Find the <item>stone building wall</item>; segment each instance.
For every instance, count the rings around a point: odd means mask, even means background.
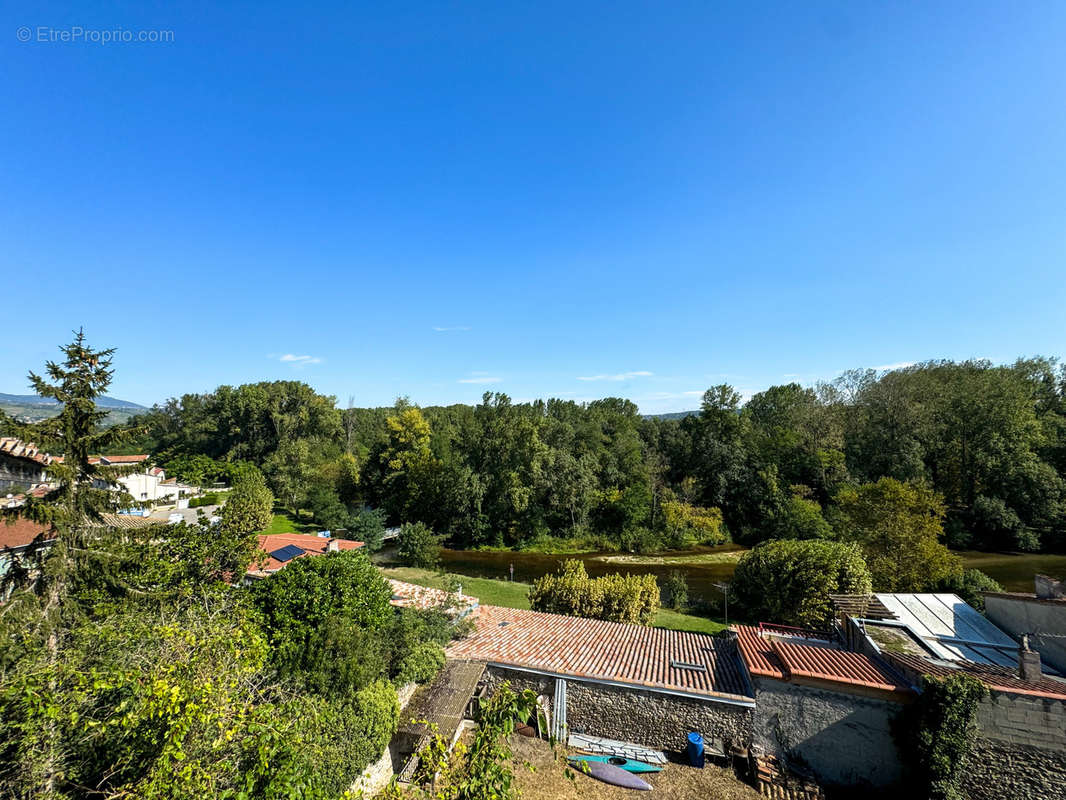
[[[1066,800],[1066,702],[993,691],[978,709],[979,736],[969,763],[964,788],[971,800],[1004,800],[1015,797]]]
[[[891,729],[892,721],[903,708],[900,704],[853,694],[836,692],[760,677],[756,685],[757,705],[754,723],[754,743],[768,752],[791,763],[807,766],[820,783],[827,785],[887,787],[898,784],[902,777],[900,758]]]
[[[649,747],[675,751],[685,750],[687,733],[695,731],[707,738],[723,738],[727,745],[749,746],[752,736],[753,708],[641,689],[567,679],[567,722],[570,729],[596,736],[633,742]],[[555,679],[547,676],[490,666],[485,673],[493,686],[507,679],[516,690],[531,689],[539,695],[554,696]]]

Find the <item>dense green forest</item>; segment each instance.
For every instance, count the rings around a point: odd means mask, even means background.
[[[897,513],[935,520],[936,535],[953,547],[1066,552],[1066,369],[1053,358],[1032,358],[1001,366],[985,361],[932,361],[893,371],[851,370],[832,382],[805,388],[795,383],[771,387],[746,401],[727,384],[706,391],[700,413],[676,418],[643,418],[633,402],[615,397],[584,404],[555,399],[515,405],[506,395],[487,393],[479,405],[419,408],[402,399],[392,408],[337,408],[334,400],[299,382],[258,383],[177,398],[134,420],[145,432],[140,443],[174,474],[195,481],[224,480],[237,462],[251,462],[263,470],[276,496],[289,508],[311,508],[319,521],[337,528],[356,523],[367,508],[381,509],[392,522],[421,520],[447,536],[454,547],[551,545],[552,537],[583,540],[590,546],[644,551],[725,539],[751,544],[773,538],[844,538],[863,521]]]

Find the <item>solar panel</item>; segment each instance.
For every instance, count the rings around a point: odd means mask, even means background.
[[[299,547],[294,545],[287,545],[270,553],[272,557],[281,562],[286,562],[298,556],[303,555],[305,551]]]

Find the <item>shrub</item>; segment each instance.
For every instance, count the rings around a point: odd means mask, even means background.
[[[663,580],[663,587],[669,600],[670,607],[675,610],[681,610],[686,607],[688,600],[688,587],[687,580],[684,573],[679,570],[672,570]]]
[[[358,513],[351,516],[346,532],[346,538],[364,542],[364,546],[368,552],[375,552],[381,548],[382,543],[385,532],[385,513],[379,509],[362,508]]]
[[[420,522],[403,524],[400,531],[398,541],[397,554],[401,562],[408,566],[427,569],[435,569],[440,560],[441,544],[443,537],[434,533],[428,526]]]
[[[568,559],[563,564],[558,573],[544,576],[535,581],[529,592],[530,607],[537,611],[623,622],[650,625],[660,605],[660,595],[658,586],[653,575],[636,576],[616,574],[590,579],[581,561]]]
[[[216,492],[209,492],[197,498],[190,499],[188,507],[193,508],[217,505],[224,496]]]
[[[362,628],[350,619],[338,615],[329,619],[310,634],[306,647],[279,665],[282,676],[294,676],[308,690],[326,696],[341,696],[357,692],[373,682],[389,677],[389,639],[379,631]]]
[[[735,596],[752,619],[804,626],[819,626],[828,624],[833,617],[829,594],[868,594],[872,591],[870,575],[858,545],[818,540],[775,540],[758,545],[740,558],[734,576],[732,587]]]
[[[662,510],[667,528],[685,540],[701,544],[719,544],[725,541],[725,535],[723,527],[723,516],[721,510],[715,507],[705,508],[674,500],[662,502]]]
[[[339,616],[351,620],[353,624],[371,629],[381,629],[392,618],[391,590],[385,580],[364,554],[358,551],[344,551],[325,555],[299,558],[290,562],[286,568],[254,584],[251,590],[251,596],[262,617],[274,648],[275,661],[280,665],[301,664],[301,655],[317,630],[332,618]]]
[[[942,580],[933,587],[935,591],[956,594],[967,603],[983,613],[985,609],[984,597],[981,593],[985,591],[994,592],[1002,592],[1003,588],[999,583],[982,571],[977,569],[969,569],[958,575],[950,576]]]
[[[401,663],[394,681],[399,685],[410,683],[424,683],[434,678],[445,665],[446,660],[443,648],[438,643],[426,641],[416,643]]]

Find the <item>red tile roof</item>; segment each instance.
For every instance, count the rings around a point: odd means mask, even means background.
[[[283,562],[269,556],[270,553],[289,545],[294,545],[305,551],[303,555],[319,555],[327,552],[329,543],[334,539],[310,534],[287,533],[285,534],[259,535],[258,540],[260,550],[266,555],[261,561],[254,561],[247,573],[259,576],[281,570],[288,562]],[[338,549],[343,551],[361,548],[364,543],[359,541],[337,539]]]
[[[23,517],[9,518],[0,520],[0,548],[12,548],[24,546],[33,542],[40,534],[45,533],[44,540],[55,538],[53,534],[49,534],[50,526],[33,522]]]
[[[750,673],[786,681],[799,678],[899,693],[910,693],[910,686],[882,662],[867,655],[848,651],[825,639],[820,643],[810,643],[820,637],[798,637],[772,631],[761,631],[756,627],[737,625],[738,646]]]
[[[783,680],[787,680],[782,661],[772,646],[768,636],[762,636],[758,628],[745,625],[734,625],[733,629],[738,635],[738,644],[742,658],[751,674]]]
[[[911,692],[911,687],[881,662],[867,655],[830,647],[791,643],[774,639],[773,647],[790,676],[848,684],[893,692]]]
[[[41,453],[33,443],[26,443],[15,437],[0,437],[0,453],[14,457],[27,459],[43,465],[47,465],[51,463],[54,458],[46,453]]]
[[[615,682],[651,688],[751,702],[750,690],[737,654],[729,645],[708,635],[492,606],[481,606],[475,617],[475,633],[454,643],[447,649],[450,658],[482,661],[571,677]],[[680,664],[697,665],[697,669],[687,669]]]
[[[1035,681],[1025,681],[1014,671],[1001,666],[980,664],[968,661],[957,661],[947,662],[903,653],[886,653],[885,657],[905,672],[916,676],[928,674],[938,677],[946,677],[961,672],[971,675],[992,689],[1017,694],[1060,700],[1066,700],[1066,680],[1045,676]]]
[[[139,454],[137,455],[126,455],[98,456],[90,457],[90,463],[101,463],[105,462],[112,465],[123,464],[134,464],[146,461],[150,457],[146,454]]]
[[[429,609],[438,608],[452,600],[452,607],[448,610],[460,614],[478,607],[478,598],[463,594],[450,594],[443,590],[409,583],[392,579],[388,579],[392,593],[392,605],[399,607],[408,607],[420,609]]]

